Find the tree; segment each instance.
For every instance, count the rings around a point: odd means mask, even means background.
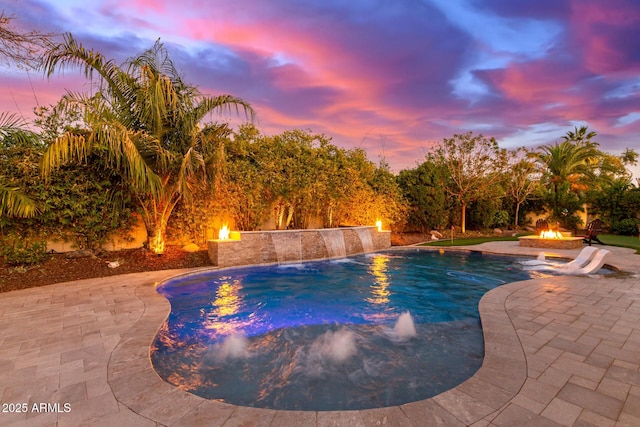
[[[597,159],[600,153],[597,149],[597,144],[592,142],[584,143],[577,143],[566,141],[552,145],[546,145],[541,147],[541,151],[536,156],[546,169],[546,177],[553,186],[560,183],[569,183],[571,190],[578,191],[586,189],[588,183],[596,181],[596,171]]]
[[[628,165],[636,165],[638,161],[638,154],[635,150],[627,148],[626,148],[621,157],[623,164]]]
[[[632,149],[626,148],[622,155],[621,156],[622,163],[626,166],[634,166],[638,164],[638,161],[639,155],[636,151]],[[640,177],[636,178],[637,185],[635,186],[640,187]]]
[[[604,187],[588,192],[588,198],[592,212],[600,216],[602,220],[606,222],[612,229],[616,228],[618,222],[631,217],[625,208],[624,203],[626,194],[633,188],[629,179],[619,179]]]
[[[266,187],[266,178],[261,168],[260,152],[264,142],[259,130],[252,124],[245,124],[240,126],[238,130],[234,132],[232,140],[225,144],[226,164],[220,187],[220,198],[228,203],[230,212],[234,219],[236,227],[241,230],[255,230],[263,223],[268,214],[269,206],[269,196]]]
[[[506,150],[500,149],[494,138],[488,139],[481,135],[475,135],[471,132],[460,135],[456,134],[451,138],[443,140],[434,151],[435,161],[443,165],[448,174],[449,180],[446,190],[459,202],[461,209],[461,225],[462,233],[466,233],[466,209],[470,202],[482,197],[499,197],[498,185],[503,177],[502,173],[506,160]]]
[[[620,163],[615,161],[598,149],[598,143],[592,140],[597,134],[593,132],[589,132],[585,126],[566,133],[562,142],[540,147],[540,151],[533,155],[544,168],[542,180],[545,190],[546,203],[550,210],[552,218],[560,222],[575,221],[573,214],[581,208],[584,195],[589,189],[611,180],[612,176],[620,170]],[[573,224],[566,223],[565,226],[571,227]]]
[[[13,186],[6,181],[6,177],[0,175],[0,216],[31,217],[36,215],[39,211],[39,209],[34,201],[22,192],[19,187]],[[14,144],[34,143],[38,141],[38,135],[25,129],[21,120],[14,115],[5,113],[0,114],[0,156],[2,156],[2,150],[10,147]]]
[[[373,224],[375,220],[380,220],[385,224],[392,224],[396,226],[403,226],[406,221],[408,210],[408,205],[402,196],[402,192],[395,176],[390,170],[389,166],[382,158],[371,178],[368,182],[374,193],[375,197],[373,198],[374,204],[370,212],[376,216],[362,224]]]
[[[590,141],[598,135],[595,131],[589,131],[587,126],[581,126],[580,128],[574,127],[574,131],[567,131],[566,135],[561,138],[565,141],[580,145],[583,144],[587,145],[593,143]]]
[[[52,40],[56,35],[53,33],[44,33],[36,31],[22,32],[13,28],[12,22],[16,17],[6,15],[3,10],[0,14],[0,57],[4,57],[7,62],[16,64],[18,67],[37,68],[42,57],[41,53],[52,47]]]
[[[320,221],[325,228],[348,224],[374,224],[378,218],[386,225],[403,222],[404,204],[394,176],[383,163],[378,167],[368,160],[363,149],[344,150],[330,143],[330,139],[323,135],[297,129],[289,130],[277,135],[270,136],[262,135],[252,124],[245,124],[239,128],[225,144],[225,156],[227,160],[218,190],[227,207],[226,213],[233,216],[236,228],[251,230],[261,226],[270,214],[276,228],[283,229],[289,228],[306,229]]]
[[[399,171],[397,179],[398,183],[404,197],[407,201],[409,206],[407,225],[414,230],[426,231],[445,227],[449,222],[447,211],[447,193],[444,184],[446,180],[444,170],[432,161],[428,160],[413,169]]]
[[[550,209],[552,217],[559,221],[563,216],[562,212],[566,209],[569,214],[573,214],[574,210],[568,209],[567,202],[569,196],[564,192],[569,191],[577,197],[581,191],[587,190],[589,182],[594,182],[596,178],[595,167],[598,151],[593,143],[577,145],[569,141],[542,146],[540,151],[535,155],[545,169],[543,180],[547,203]]]
[[[66,163],[85,161],[95,154],[104,159],[106,167],[120,171],[133,190],[139,202],[147,231],[149,248],[157,253],[163,253],[167,222],[179,200],[190,198],[196,189],[208,183],[207,169],[215,159],[215,155],[207,155],[208,149],[218,136],[218,125],[202,122],[214,110],[243,110],[246,115],[253,117],[253,110],[247,102],[229,95],[204,96],[196,87],[184,83],[167,51],[159,41],[150,49],[118,66],[113,60],[107,60],[98,52],[86,49],[67,33],[63,42],[49,51],[45,57],[44,70],[49,77],[58,69],[67,66],[81,67],[86,77],[91,78],[94,72],[98,74],[97,91],[93,96],[67,92],[61,104],[73,109],[79,106],[83,109],[86,129],[66,131],[49,146],[42,159],[41,168],[44,176],[49,176],[53,170]]]
[[[527,201],[535,191],[538,186],[540,177],[539,169],[535,162],[531,160],[529,152],[523,147],[508,153],[508,163],[507,172],[508,176],[505,181],[506,192],[512,197],[515,204],[514,223],[515,228],[517,228],[519,219],[520,209],[523,203]]]
[[[266,178],[265,182],[270,196],[270,201],[273,206],[277,229],[286,229],[292,226],[299,228],[307,228],[311,217],[319,214],[320,208],[318,201],[322,198],[319,194],[322,189],[322,181],[327,178],[322,176],[321,165],[318,153],[318,146],[328,144],[329,140],[323,135],[317,135],[297,129],[285,131],[281,134],[265,138],[260,163]]]

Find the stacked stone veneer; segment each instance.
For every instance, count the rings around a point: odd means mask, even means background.
[[[213,265],[221,267],[227,267],[260,264],[288,263],[330,258],[338,258],[356,254],[372,252],[390,248],[390,231],[378,231],[376,227],[351,227],[349,228],[302,230],[286,230],[243,232],[235,233],[236,239],[226,240],[212,240],[208,242],[208,254]]]
[[[523,236],[519,238],[519,246],[526,247],[531,247],[547,249],[575,249],[583,247],[583,237],[564,237],[561,239],[544,239],[537,236]]]

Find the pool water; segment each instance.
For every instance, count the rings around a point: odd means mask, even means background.
[[[488,290],[505,283],[537,277],[542,273],[522,271],[514,258],[489,256],[478,253],[443,253],[428,251],[390,251],[335,260],[282,266],[266,266],[214,271],[168,281],[157,290],[171,302],[171,312],[152,345],[151,358],[155,369],[164,380],[197,395],[238,405],[287,410],[352,410],[397,405],[428,398],[456,386],[474,374],[482,364],[484,349],[478,306],[479,300]]]

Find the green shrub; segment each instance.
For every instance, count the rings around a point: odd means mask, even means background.
[[[612,228],[612,231],[616,234],[634,236],[639,234],[638,224],[640,223],[640,220],[636,219],[623,219],[615,224]]]
[[[4,242],[0,255],[5,256],[5,263],[12,266],[23,265],[34,265],[44,261],[47,257],[46,249],[47,247],[46,242],[42,241],[38,241],[31,243],[26,243],[21,240],[17,239],[10,242]]]
[[[508,226],[510,222],[510,216],[508,212],[504,210],[499,210],[494,213],[492,226],[495,227],[500,227],[500,228]]]

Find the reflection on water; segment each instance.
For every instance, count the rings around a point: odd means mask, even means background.
[[[236,280],[230,283],[226,282],[220,284],[216,292],[216,298],[212,304],[213,310],[208,314],[211,316],[216,316],[220,317],[234,315],[239,311],[241,304],[239,293],[242,287],[239,280]]]
[[[389,290],[389,280],[387,276],[387,265],[389,261],[388,257],[381,255],[371,257],[372,261],[369,271],[373,276],[375,280],[371,287],[371,292],[372,296],[365,299],[372,304],[384,304],[389,302],[390,291]]]
[[[241,293],[242,287],[241,280],[223,277],[217,287],[215,294],[215,298],[208,309],[200,311],[204,316],[203,325],[204,328],[220,335],[230,335],[239,332],[246,323],[246,321],[231,317],[238,314],[243,305]]]

